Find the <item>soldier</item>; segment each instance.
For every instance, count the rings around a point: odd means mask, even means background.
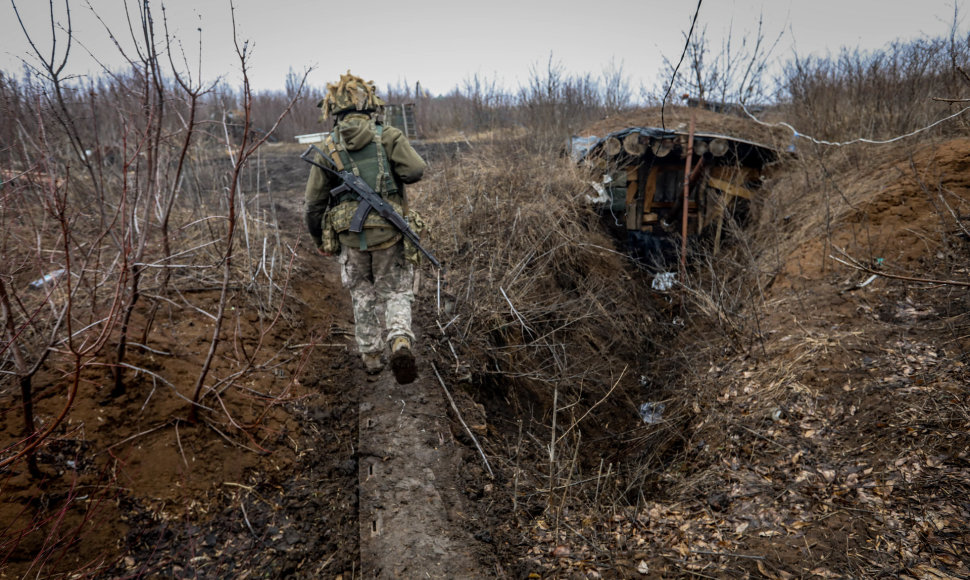
[[[350,191],[331,197],[331,190],[340,184],[333,175],[314,166],[310,171],[305,193],[305,216],[307,226],[319,253],[325,256],[339,255],[342,283],[350,292],[354,308],[356,342],[365,369],[370,375],[383,371],[385,342],[380,321],[382,309],[390,348],[390,365],[397,381],[402,384],[411,383],[416,377],[411,320],[412,287],[417,253],[409,251],[399,231],[373,211],[369,215],[360,234],[349,231],[351,219],[358,208],[358,200]],[[334,128],[323,144],[323,148],[339,170],[349,170],[360,177],[393,206],[400,215],[409,216],[404,187],[421,179],[427,164],[415,151],[400,130],[382,125],[378,118],[384,102],[376,96],[374,83],[352,75],[348,72],[337,84],[328,84],[326,95],[318,104],[322,111],[322,119],[334,116]]]

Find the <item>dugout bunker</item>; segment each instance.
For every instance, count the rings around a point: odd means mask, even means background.
[[[657,261],[658,253],[669,253],[679,242],[683,228],[685,178],[689,184],[687,200],[687,238],[704,234],[710,236],[715,253],[720,245],[726,220],[730,217],[739,218],[747,212],[749,202],[759,193],[767,171],[784,154],[769,146],[727,135],[699,132],[692,135],[692,152],[688,173],[688,145],[692,134],[687,131],[647,127],[629,127],[609,134],[602,138],[578,137],[572,139],[571,150],[576,160],[589,166],[602,179],[592,185],[596,193],[588,197],[613,228],[624,234],[631,250],[639,256]]]

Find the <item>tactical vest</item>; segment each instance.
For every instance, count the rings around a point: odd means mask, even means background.
[[[376,125],[373,140],[364,147],[356,151],[349,151],[343,142],[338,131],[334,131],[327,139],[326,144],[333,158],[335,154],[339,158],[338,169],[348,169],[357,176],[361,178],[386,200],[391,195],[398,194],[399,189],[392,175],[386,151],[382,142],[383,125]],[[342,202],[348,199],[355,199],[351,193],[345,192],[336,202]]]
[[[403,201],[401,190],[393,176],[386,152],[382,142],[383,127],[376,124],[374,139],[360,150],[348,151],[338,131],[333,131],[324,144],[339,170],[347,169],[365,181],[376,192],[389,201],[398,213],[406,215],[406,210],[402,207]],[[337,233],[340,243],[364,250],[374,250],[389,247],[401,238],[400,232],[375,212],[371,212],[364,224],[364,231],[358,234],[349,231],[350,221],[357,208],[357,198],[350,192],[344,192],[335,200],[335,206],[330,211],[328,217],[331,226]]]

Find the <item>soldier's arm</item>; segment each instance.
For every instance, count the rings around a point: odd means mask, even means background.
[[[383,134],[383,143],[396,175],[404,184],[415,183],[421,179],[427,164],[414,149],[401,131],[392,127],[385,127]]]
[[[326,174],[320,168],[312,166],[305,189],[305,220],[307,228],[317,248],[322,244],[322,221],[328,205],[331,187]]]

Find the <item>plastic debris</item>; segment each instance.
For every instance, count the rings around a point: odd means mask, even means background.
[[[608,174],[604,174],[602,182],[590,182],[591,187],[597,192],[597,196],[595,197],[586,194],[586,198],[589,203],[599,204],[612,203],[612,198],[610,192],[606,189],[612,181],[612,177]]]
[[[649,424],[656,424],[661,422],[663,417],[663,413],[665,409],[665,404],[661,402],[644,402],[639,408],[639,413],[644,423]]]
[[[595,136],[572,136],[569,141],[569,156],[575,161],[579,161],[599,142],[599,138]]]
[[[43,286],[56,280],[65,274],[66,270],[62,269],[58,269],[49,273],[38,279],[30,283],[30,287],[37,289],[42,288]]]
[[[671,289],[676,283],[676,272],[661,272],[655,276],[651,284],[652,289],[659,291],[666,291]]]

